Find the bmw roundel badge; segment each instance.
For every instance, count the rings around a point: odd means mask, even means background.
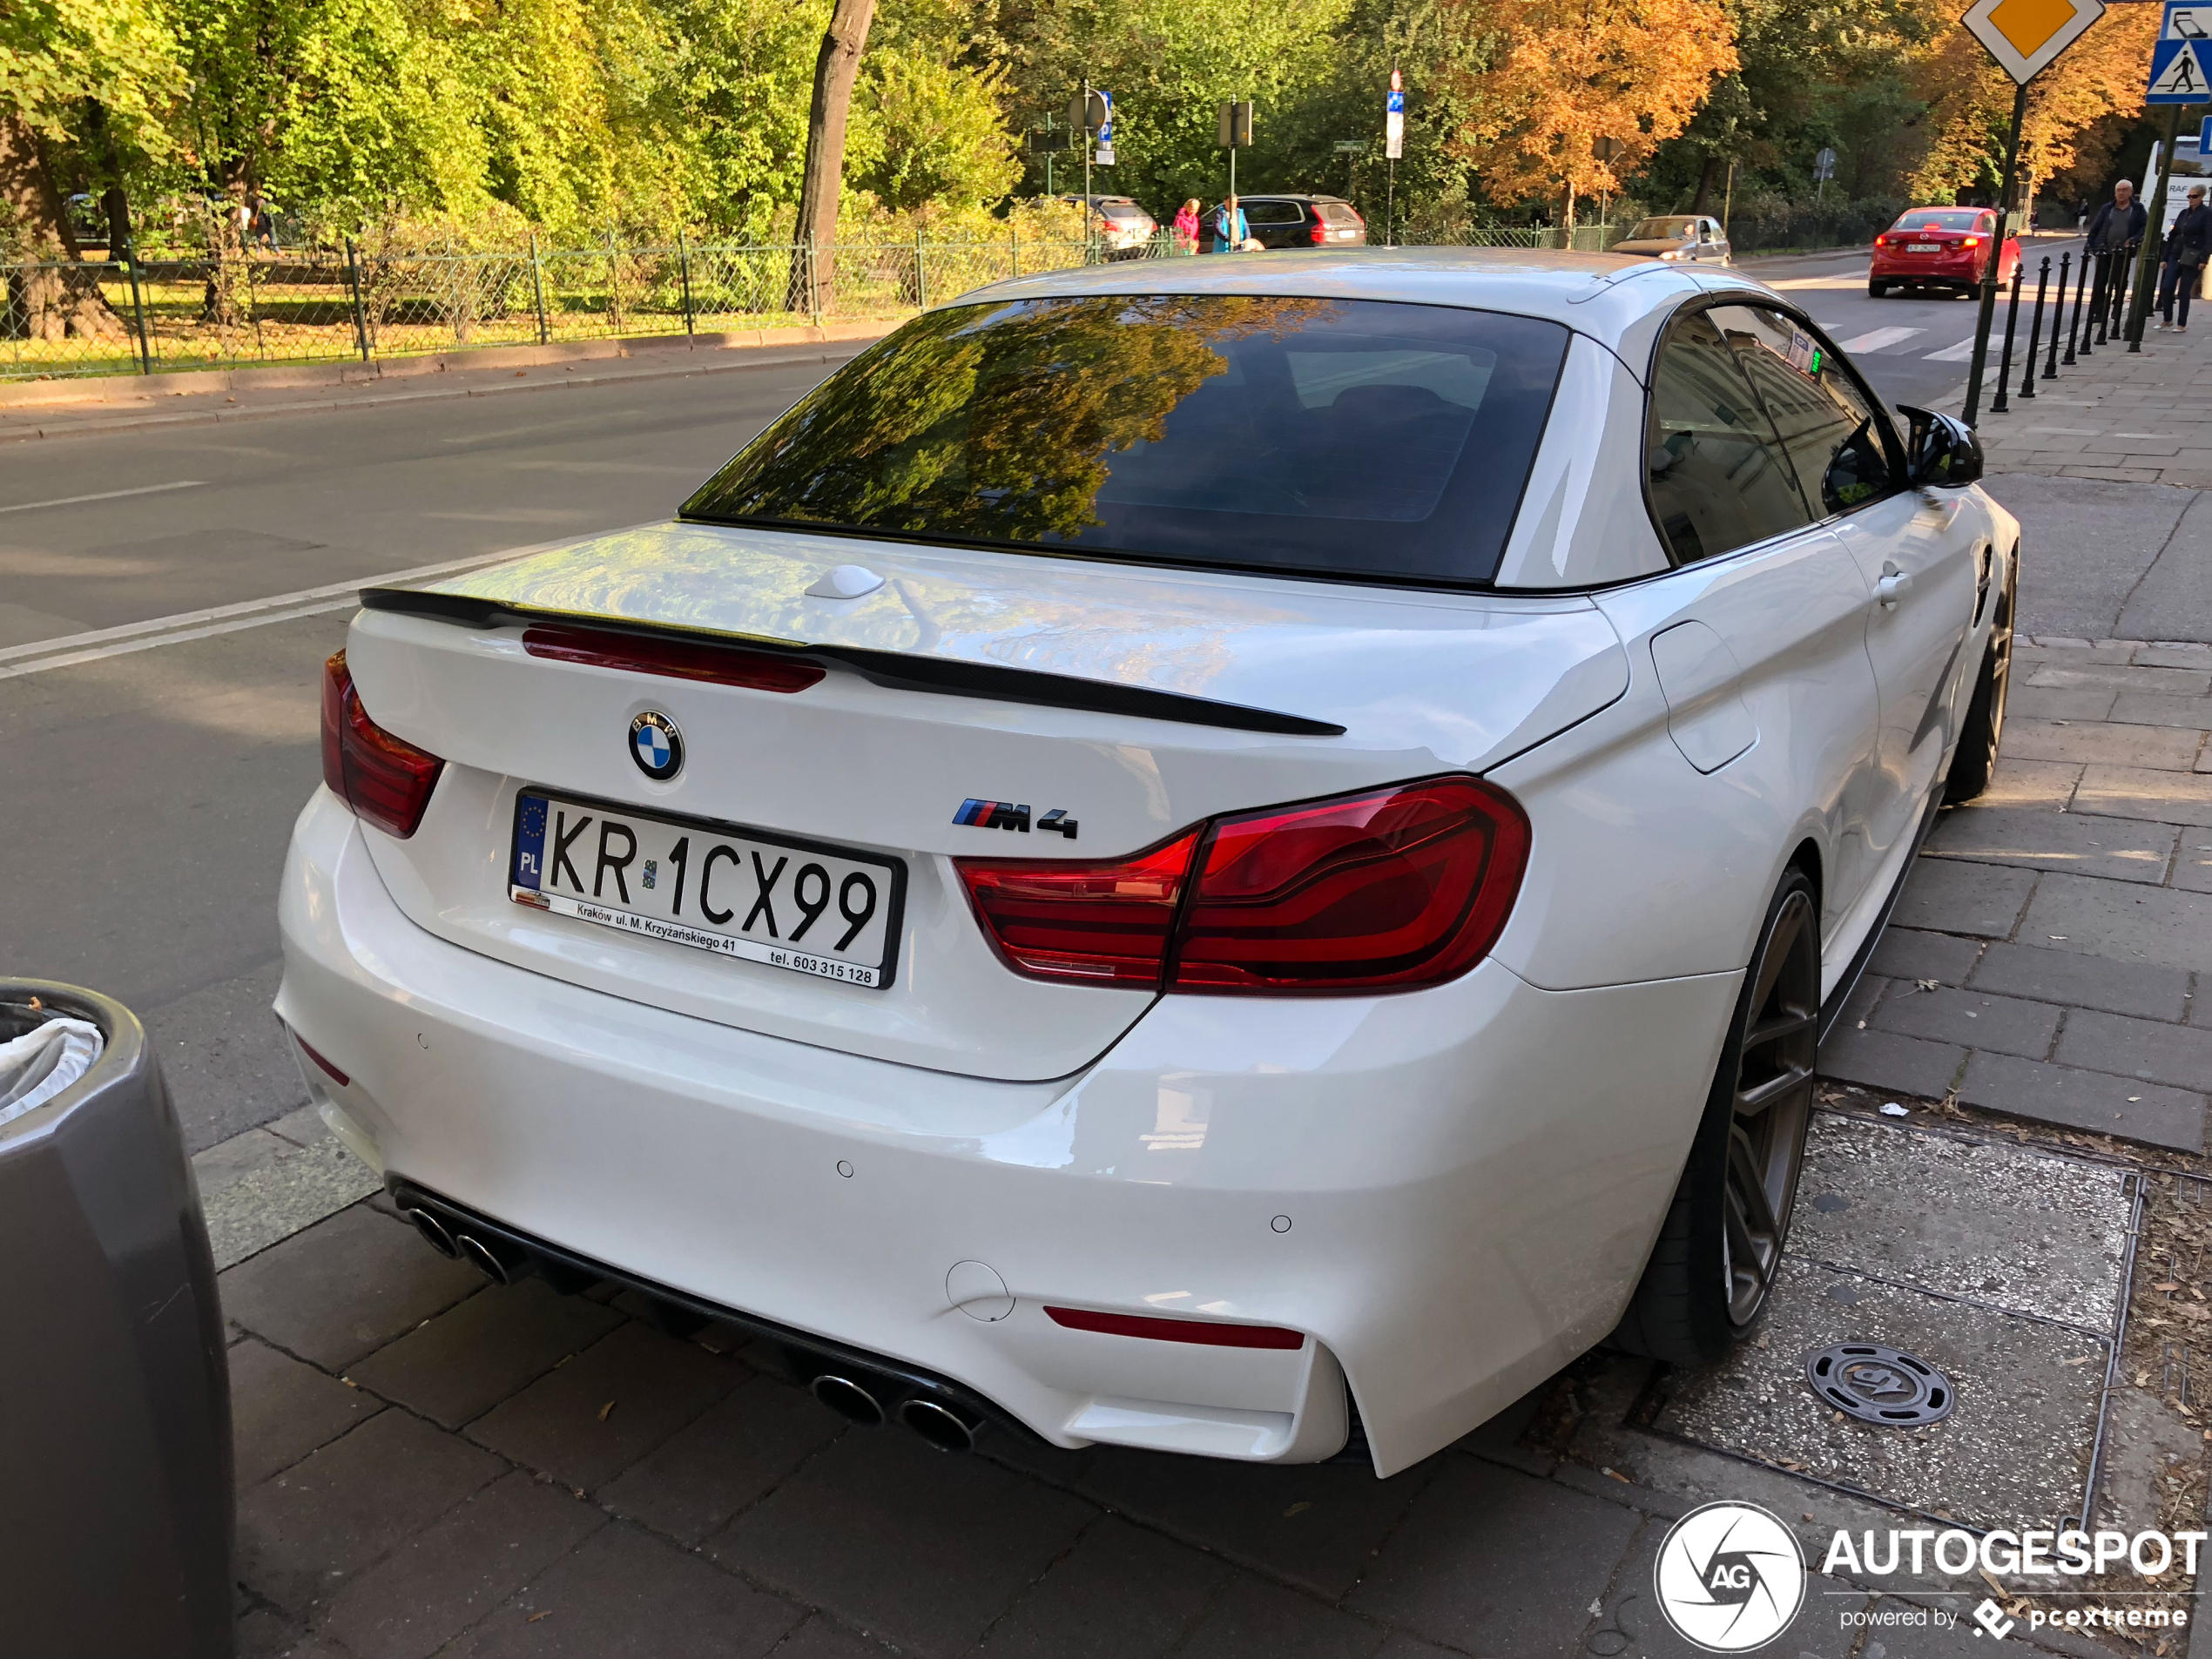
[[[667,716],[654,710],[638,714],[630,725],[630,741],[632,758],[647,778],[664,782],[674,777],[681,769],[684,758],[683,740],[676,725]]]

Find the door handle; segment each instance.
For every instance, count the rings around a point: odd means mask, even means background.
[[[1884,571],[1876,583],[1876,596],[1879,604],[1885,609],[1893,608],[1912,585],[1911,573],[1892,569]]]

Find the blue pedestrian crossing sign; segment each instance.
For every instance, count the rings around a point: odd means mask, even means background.
[[[2203,53],[2205,43],[2186,38],[2167,38],[2155,41],[2146,102],[2155,105],[2188,105],[2212,102],[2212,75]]]

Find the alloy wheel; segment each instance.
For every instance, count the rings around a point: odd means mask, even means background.
[[[1791,893],[1778,911],[1756,963],[1734,1086],[1723,1196],[1723,1268],[1730,1321],[1741,1328],[1758,1314],[1778,1270],[1797,1182],[1814,1092],[1820,984],[1817,920],[1810,896],[1802,890]]]

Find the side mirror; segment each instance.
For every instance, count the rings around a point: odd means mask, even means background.
[[[1899,405],[1898,412],[1909,421],[1907,473],[1909,483],[1920,488],[1955,488],[1975,482],[1983,476],[1984,464],[1982,450],[1974,430],[1955,417],[1920,408]]]

